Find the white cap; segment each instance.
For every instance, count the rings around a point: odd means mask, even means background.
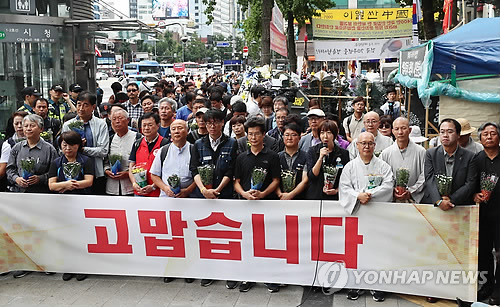
[[[199,115],[197,114],[201,113],[205,114],[208,110],[208,108],[203,107],[201,108],[197,111],[195,115]]]
[[[411,132],[409,136],[410,140],[411,140],[416,143],[421,143],[428,140],[428,138],[424,137],[421,135],[421,131],[419,126],[410,126]]]
[[[323,110],[319,109],[312,109],[308,111],[307,116],[308,117],[313,115],[316,116],[321,117],[325,117],[325,112],[324,114]]]
[[[237,102],[241,102],[245,103],[244,102],[242,98],[243,97],[237,96],[239,95],[235,95],[233,96],[232,96],[230,100],[230,104],[231,106]]]

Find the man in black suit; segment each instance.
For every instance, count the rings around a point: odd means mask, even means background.
[[[469,205],[473,204],[473,194],[475,191],[475,183],[477,175],[476,163],[472,161],[475,154],[458,146],[458,140],[461,130],[461,126],[456,120],[447,118],[441,121],[439,128],[439,134],[441,145],[427,150],[426,154],[424,171],[425,175],[425,194],[422,203],[433,204],[445,211],[451,209],[457,205]],[[441,174],[453,177],[450,195],[441,196],[437,187],[435,175]]]

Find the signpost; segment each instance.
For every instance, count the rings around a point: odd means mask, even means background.
[[[220,48],[225,47],[229,47],[230,45],[230,43],[225,41],[219,41],[216,43],[216,47]]]

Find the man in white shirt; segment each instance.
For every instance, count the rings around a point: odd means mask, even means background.
[[[260,107],[259,109],[259,104],[262,100],[262,97],[265,92],[265,88],[261,86],[253,86],[250,91],[251,95],[248,100],[246,104],[247,104],[247,111],[249,115],[255,115],[261,112]]]
[[[374,150],[374,154],[378,157],[383,150],[393,144],[393,140],[390,138],[379,133],[378,130],[380,123],[380,118],[378,113],[372,111],[365,114],[364,119],[364,125],[366,132],[372,133],[375,139],[376,146]],[[357,139],[354,139],[352,143],[348,147],[347,149],[349,152],[351,160],[355,159],[359,153],[358,148],[356,145]]]

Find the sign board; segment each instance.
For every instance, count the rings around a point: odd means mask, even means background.
[[[399,57],[399,50],[411,47],[411,38],[407,38],[382,39],[370,40],[351,41],[329,40],[318,40],[314,41],[314,53],[316,61],[339,61],[360,60],[364,60],[388,58],[395,58]]]
[[[400,57],[400,68],[399,70],[400,74],[414,78],[422,78],[422,65],[424,61],[425,56],[427,52],[428,45],[426,45],[406,50],[402,51]]]
[[[285,57],[287,57],[287,51],[286,37],[284,34],[284,27],[283,16],[276,4],[272,11],[272,21],[270,24],[270,49],[276,52]]]
[[[374,8],[352,9],[335,9],[327,10],[323,12],[320,11],[320,16],[316,17],[319,19],[336,20],[351,21],[364,21],[387,20],[412,19],[412,7],[408,8]]]
[[[13,13],[17,13],[17,14],[21,13],[28,14],[35,14],[35,0],[10,0],[10,11]]]
[[[224,60],[223,63],[225,65],[241,65],[241,60]]]
[[[0,42],[27,43],[57,43],[59,40],[59,32],[57,27],[53,26],[42,25],[24,24],[0,24]],[[1,34],[3,31],[4,35]],[[2,36],[4,36],[3,40]]]
[[[225,41],[218,41],[216,45],[216,47],[229,47],[230,45],[230,43]]]
[[[154,20],[176,18],[189,18],[189,9],[188,0],[179,0],[175,1],[167,0],[152,0],[152,16]]]
[[[248,47],[246,46],[243,47],[243,52],[244,54],[248,54]]]
[[[411,36],[412,34],[412,19],[385,20],[367,21],[363,20],[359,21],[355,20],[351,21],[336,20],[313,18],[312,20],[314,37],[335,38],[389,38]]]

